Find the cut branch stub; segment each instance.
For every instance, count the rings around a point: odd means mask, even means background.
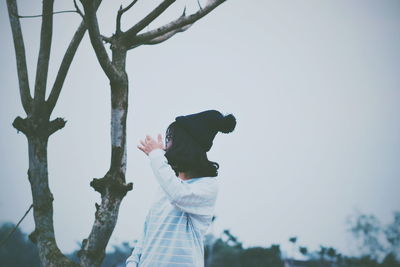
[[[33,232],[32,231],[30,235],[29,233],[29,238],[32,243],[36,244],[37,242],[37,232],[36,228]]]
[[[19,116],[15,118],[13,124],[12,122],[13,127],[22,132],[28,137],[38,137],[42,139],[48,138],[52,134],[65,126],[66,122],[63,118],[57,118],[49,122],[42,118],[36,119],[32,117],[28,118],[22,118]]]
[[[112,193],[117,195],[122,199],[127,193],[127,192],[132,190],[133,188],[133,184],[131,183],[126,184],[124,183],[122,184],[118,182],[115,182],[110,184],[110,189]]]
[[[84,249],[88,241],[88,239],[86,238],[84,239],[83,240],[81,245],[81,249],[77,252],[77,256],[80,257],[81,257],[81,256],[84,251]]]
[[[98,211],[100,206],[96,201],[95,205],[96,211]]]
[[[131,183],[125,184],[125,183],[106,175],[105,177],[101,178],[95,178],[91,181],[90,186],[94,188],[94,190],[98,192],[103,196],[108,192],[111,195],[117,197],[121,199],[127,194],[127,192],[132,190],[133,188],[133,184]],[[98,204],[96,202],[96,209],[98,208]]]
[[[103,196],[105,193],[106,186],[107,182],[105,179],[106,178],[92,178],[94,179],[90,182],[90,186],[95,189],[94,190],[98,192]]]
[[[24,134],[28,136],[29,132],[29,127],[26,119],[22,119],[19,115],[14,121],[12,124],[14,128],[15,128],[19,131],[23,132]]]
[[[56,118],[56,119],[50,122],[48,128],[48,134],[49,136],[55,132],[63,128],[65,125],[67,121],[62,118]]]

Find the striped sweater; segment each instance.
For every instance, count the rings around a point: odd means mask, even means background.
[[[165,151],[161,149],[154,149],[149,154],[150,164],[159,185],[157,193],[145,220],[142,233],[131,255],[126,259],[126,267],[204,267],[204,236],[211,223],[218,191],[218,180],[214,177],[204,177],[185,180],[178,178],[164,155]]]

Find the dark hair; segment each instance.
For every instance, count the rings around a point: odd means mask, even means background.
[[[208,160],[206,152],[184,129],[174,122],[167,127],[165,141],[167,147],[168,142],[172,141],[172,146],[166,149],[165,156],[168,160],[169,163],[178,177],[178,172],[186,172],[191,178],[206,177],[216,177],[218,173],[219,164]]]

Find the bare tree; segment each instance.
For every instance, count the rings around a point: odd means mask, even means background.
[[[167,40],[179,32],[185,31],[194,23],[222,4],[226,0],[209,0],[206,6],[202,7],[195,13],[187,16],[185,10],[182,15],[173,21],[153,30],[141,33],[145,28],[173,4],[176,0],[164,0],[153,10],[137,23],[126,31],[121,31],[121,18],[124,13],[133,7],[137,0],[133,0],[126,8],[120,8],[116,16],[116,29],[111,38],[101,35],[96,14],[96,9],[92,0],[80,0],[84,10],[84,16],[92,45],[98,60],[104,72],[110,81],[111,91],[111,134],[112,156],[110,169],[103,178],[93,180],[90,185],[101,194],[101,204],[96,206],[97,210],[93,227],[88,238],[84,240],[79,256],[84,266],[99,266],[103,258],[106,245],[116,223],[121,200],[128,190],[125,180],[127,150],[126,145],[126,123],[128,108],[128,76],[125,67],[127,52],[132,49],[142,45],[151,45],[160,43]],[[112,55],[111,60],[105,48],[104,43],[109,43]]]
[[[58,12],[53,11],[54,0],[43,0],[42,7],[42,20],[40,38],[40,46],[34,88],[34,97],[31,96],[28,75],[24,43],[16,0],[7,0],[8,14],[13,36],[21,101],[27,118],[16,117],[12,125],[27,137],[29,153],[29,163],[28,176],[32,192],[35,229],[30,235],[30,240],[37,245],[42,266],[80,266],[71,261],[60,251],[56,243],[53,224],[53,196],[49,188],[48,177],[47,148],[48,140],[51,135],[65,126],[66,121],[60,117],[50,121],[51,114],[57,102],[69,68],[79,45],[87,29],[83,20],[78,27],[64,55],[48,98],[45,100],[51,46],[52,40],[53,14]],[[95,0],[92,9],[97,10],[101,0]]]
[[[137,0],[132,1],[125,9],[121,7],[116,16],[116,27],[115,34],[111,37],[105,37],[100,34],[96,14],[97,8],[102,0],[81,0],[84,10],[84,14],[79,9],[75,1],[76,12],[82,16],[83,20],[72,39],[63,59],[47,101],[45,97],[52,38],[53,16],[53,8],[54,0],[43,0],[41,33],[40,38],[40,48],[36,72],[34,96],[32,99],[29,86],[24,44],[16,0],[7,0],[8,11],[14,42],[21,101],[26,114],[26,118],[17,117],[13,123],[14,127],[25,134],[28,140],[29,154],[29,163],[28,176],[31,186],[33,199],[35,230],[30,234],[30,238],[38,247],[40,260],[44,266],[79,266],[79,264],[71,261],[60,251],[56,243],[53,224],[53,196],[49,188],[47,158],[47,148],[48,138],[52,134],[65,126],[66,121],[60,117],[50,121],[51,114],[57,102],[71,62],[87,28],[89,32],[91,42],[99,62],[110,82],[111,88],[111,140],[112,150],[110,167],[104,177],[98,179],[94,178],[90,184],[95,190],[101,194],[101,204],[95,204],[96,210],[93,227],[88,237],[83,240],[79,255],[81,266],[99,266],[105,257],[105,249],[116,224],[121,201],[128,191],[132,190],[132,183],[127,184],[125,179],[126,167],[126,123],[128,103],[128,78],[125,68],[127,51],[142,45],[151,45],[163,42],[180,32],[187,30],[192,24],[206,15],[221,4],[225,0],[210,0],[207,5],[195,13],[187,16],[185,12],[177,19],[159,28],[144,33],[140,32],[165,11],[176,0],[165,0],[157,7],[140,21],[125,32],[121,31],[121,16],[135,4]],[[111,43],[112,59],[109,58],[103,42]]]

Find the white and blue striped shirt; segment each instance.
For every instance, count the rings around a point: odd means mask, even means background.
[[[154,201],[147,215],[143,228],[143,232],[130,256],[126,261],[127,267],[204,267],[204,236],[210,226],[214,212],[214,208],[218,192],[218,180],[214,177],[207,177],[195,178],[185,181],[176,176],[175,173],[164,155],[165,151],[161,149],[155,149],[149,153],[149,157],[152,169],[159,184],[158,192]]]

